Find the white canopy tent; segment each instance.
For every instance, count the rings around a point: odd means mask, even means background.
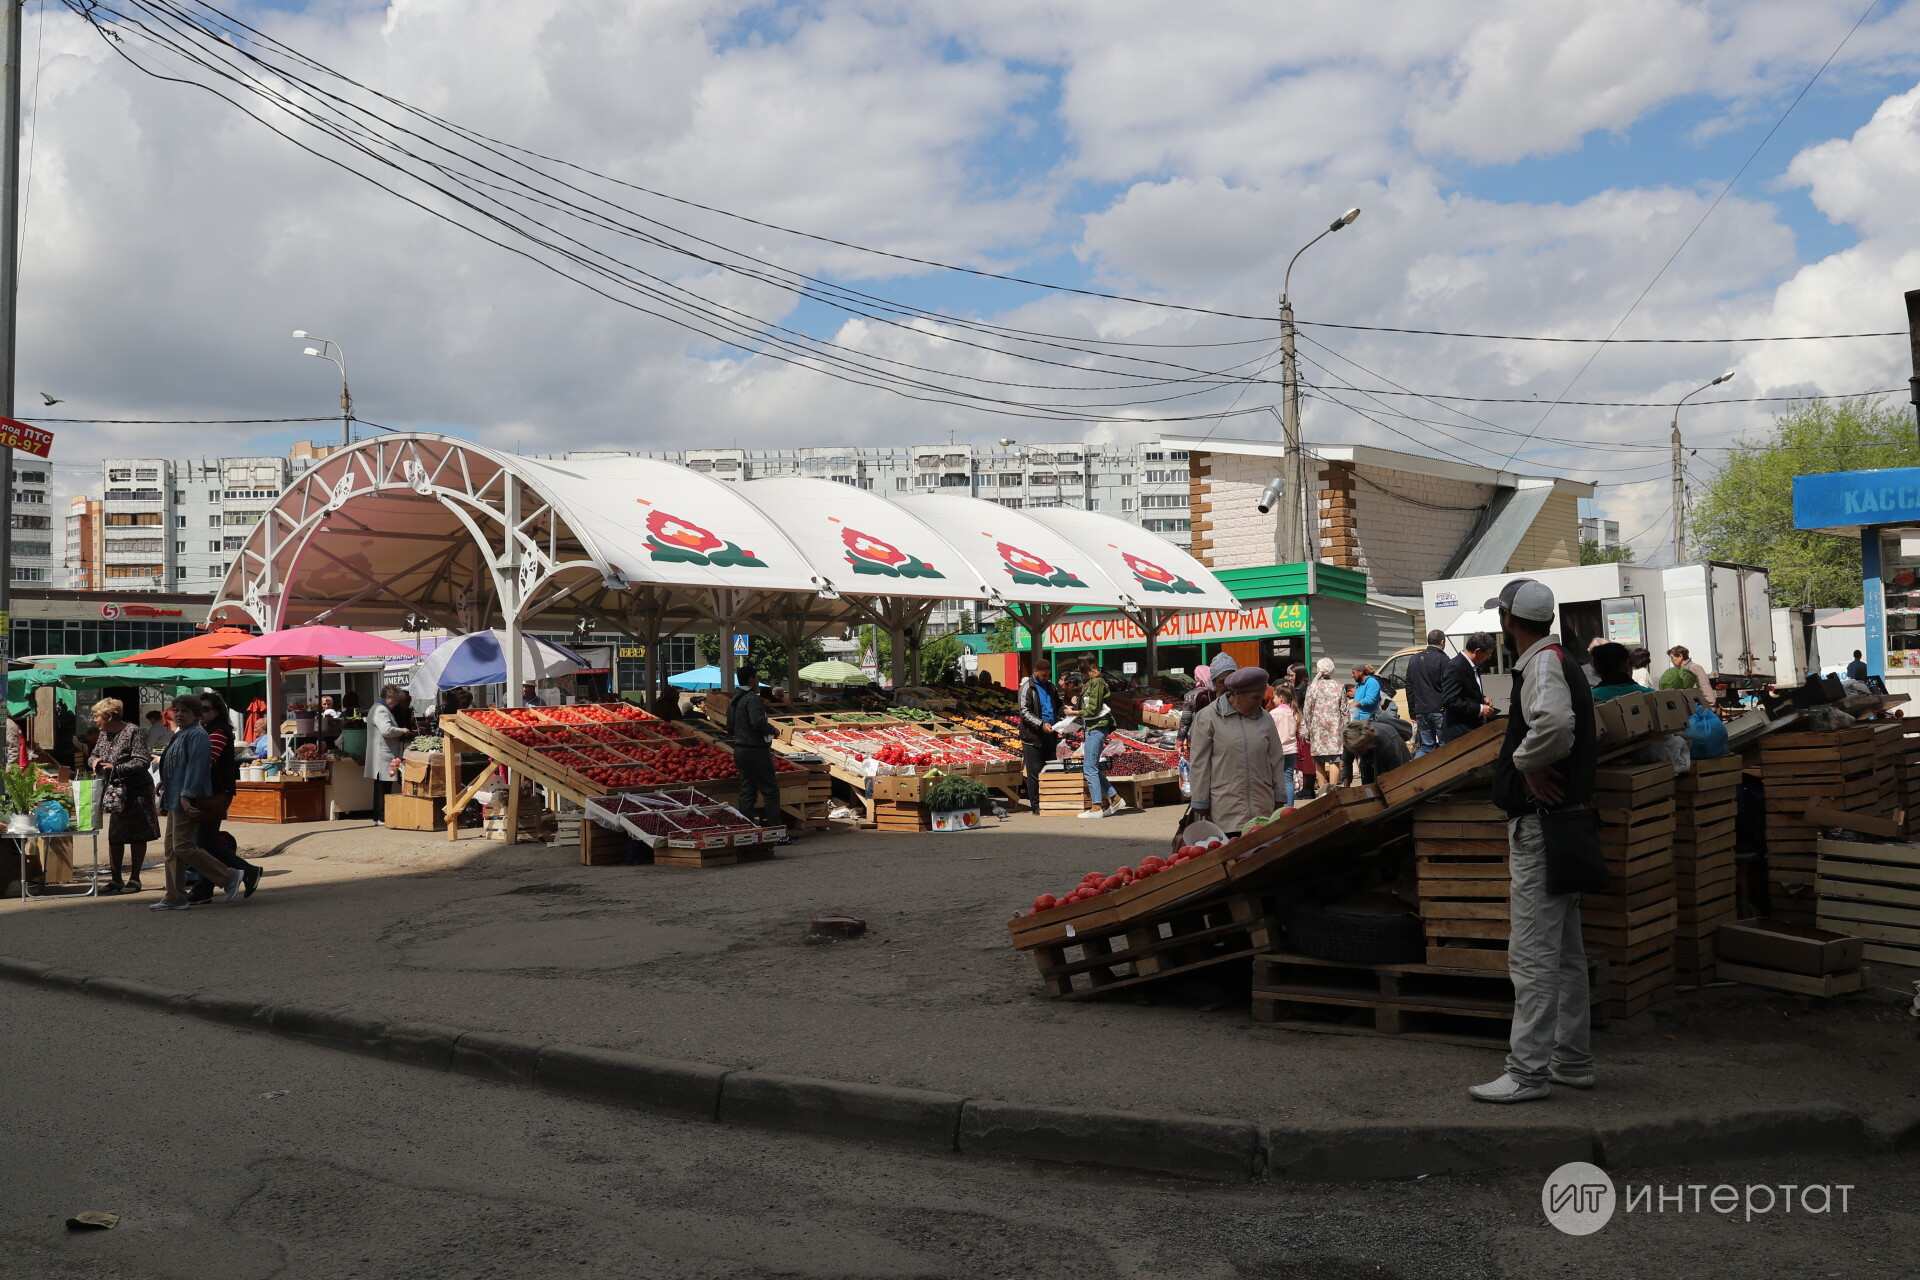
[[[928,612],[939,599],[980,600],[1018,613],[1038,644],[1047,624],[1076,605],[1125,609],[1149,617],[1186,609],[1237,609],[1239,604],[1199,562],[1136,526],[1107,516],[1067,509],[1017,510],[969,497],[931,495],[895,502],[847,485],[803,478],[728,483],[667,462],[625,456],[554,462],[505,454],[447,436],[395,433],[331,454],[299,478],[262,518],[222,583],[211,614],[216,620],[252,622],[266,631],[314,621],[369,628],[402,626],[409,614],[456,631],[570,630],[583,615],[647,646],[650,688],[660,687],[655,655],[663,637],[688,628],[765,634],[787,645],[791,675],[802,641],[825,630],[869,621],[893,635],[895,680]],[[519,693],[518,645],[509,645],[508,696]],[[722,644],[722,666],[731,677],[731,646]]]

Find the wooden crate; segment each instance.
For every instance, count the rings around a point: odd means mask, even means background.
[[[906,801],[875,800],[872,804],[875,828],[882,831],[931,831],[931,811],[926,804]]]
[[[1688,773],[1676,778],[1673,859],[1676,925],[1673,941],[1675,980],[1682,985],[1699,986],[1713,980],[1715,956],[1713,938],[1719,924],[1735,917],[1737,910],[1737,873],[1735,855],[1735,825],[1743,765],[1740,757],[1730,756],[1718,759],[1694,761]]]
[[[610,830],[583,816],[579,821],[579,839],[582,865],[594,866],[609,865],[626,865],[629,861],[634,843],[624,831]],[[639,846],[644,853],[646,846]]]
[[[1723,960],[1719,966],[1719,976],[1724,979],[1780,991],[1826,998],[1869,989],[1871,985],[1871,968],[1864,964],[1852,971],[1818,977]]]
[[[1182,974],[1240,961],[1271,948],[1281,935],[1278,922],[1269,915],[1271,901],[1258,893],[1230,894],[1197,903],[1186,903],[1110,925],[1076,929],[1073,937],[1032,948],[1047,994],[1059,999],[1079,1000]]]
[[[1847,841],[1823,837],[1818,844],[1816,921],[1819,927],[1866,939],[1868,959],[1920,968],[1920,845]]]
[[[1505,1050],[1509,1045],[1513,1008],[1513,987],[1504,971],[1424,965],[1365,965],[1333,961],[1292,953],[1269,953],[1254,957],[1252,1016],[1256,1022],[1296,1030],[1386,1036]],[[1607,1023],[1607,961],[1598,959],[1589,962],[1590,1006],[1594,1026]]]
[[[1426,935],[1428,963],[1433,966],[1505,972],[1510,890],[1506,815],[1483,793],[1422,802],[1412,807],[1417,897]]]
[[[1604,955],[1609,962],[1612,982],[1608,1007],[1615,1016],[1630,1016],[1669,994],[1676,982],[1674,941],[1678,932],[1677,874],[1674,846],[1681,792],[1670,764],[1608,765],[1598,770],[1595,804],[1601,814],[1601,846],[1614,882],[1609,893],[1583,895],[1580,909],[1583,937],[1590,955]]]
[[[1092,806],[1082,772],[1076,769],[1071,771],[1044,771],[1039,774],[1040,813],[1045,814],[1077,814]]]

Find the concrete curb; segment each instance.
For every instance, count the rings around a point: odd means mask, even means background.
[[[1655,1116],[1592,1128],[1552,1124],[1267,1126],[1231,1119],[1034,1105],[909,1088],[824,1080],[647,1057],[611,1049],[548,1043],[496,1032],[384,1019],[352,1009],[277,1005],[229,992],[180,993],[142,982],[88,974],[0,954],[0,978],[143,1006],[406,1064],[608,1102],[668,1117],[899,1146],[912,1150],[1096,1167],[1217,1182],[1258,1180],[1355,1181],[1508,1170],[1549,1171],[1568,1161],[1588,1160],[1612,1169],[1792,1155],[1855,1155],[1920,1149],[1920,1111],[1861,1114],[1836,1105],[1813,1103],[1708,1115]]]

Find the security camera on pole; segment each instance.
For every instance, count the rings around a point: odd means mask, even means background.
[[[1282,333],[1283,399],[1282,425],[1287,459],[1286,486],[1287,493],[1286,524],[1280,546],[1282,562],[1317,560],[1317,545],[1308,512],[1318,509],[1307,504],[1306,462],[1301,444],[1299,393],[1295,327],[1289,294],[1291,269],[1302,253],[1327,235],[1352,224],[1361,214],[1358,207],[1346,211],[1293,255],[1284,274],[1279,306]],[[1263,495],[1260,511],[1265,512],[1272,504],[1272,495]]]

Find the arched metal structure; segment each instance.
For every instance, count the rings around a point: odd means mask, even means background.
[[[1147,611],[1238,607],[1230,593],[1186,554],[1122,520],[1078,511],[1017,511],[970,497],[929,496],[902,503],[824,480],[726,482],[662,461],[627,457],[558,461],[521,457],[441,435],[395,433],[334,452],[301,476],[262,518],[229,568],[211,614],[216,621],[250,621],[265,630],[316,621],[372,628],[396,628],[412,613],[461,633],[493,626],[564,630],[584,615],[647,645],[651,681],[660,638],[687,629],[764,633],[785,643],[795,670],[800,642],[822,630],[870,621],[893,633],[897,678],[907,637],[941,599],[973,599],[1019,608],[1036,637],[1049,620],[1079,604]],[[509,645],[509,696],[518,695],[518,645]]]

